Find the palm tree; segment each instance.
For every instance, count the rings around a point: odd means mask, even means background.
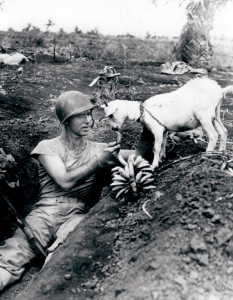
[[[82,31],[76,26],[74,30],[75,33],[78,34],[82,33]]]
[[[216,12],[223,8],[226,4],[233,0],[175,0],[181,5],[186,5],[185,7],[187,15],[187,22],[183,28],[178,42],[175,49],[176,58],[183,61],[188,63],[195,64],[203,62],[209,63],[213,55],[213,47],[210,40],[210,32],[213,28],[213,24]],[[153,0],[154,4],[160,0]]]
[[[30,30],[32,26],[32,24],[31,23],[27,23],[27,26],[22,30],[25,31],[30,31]]]
[[[60,28],[59,33],[58,31],[58,35],[62,36],[63,34],[64,36],[65,32],[63,28]]]
[[[44,26],[47,26],[46,30],[48,31],[49,28],[55,25],[55,23],[51,20],[49,19],[47,24]]]
[[[0,6],[1,10],[3,11],[2,5],[4,1],[5,0],[1,1]]]

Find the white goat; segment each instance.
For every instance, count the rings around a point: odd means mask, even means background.
[[[190,130],[202,126],[206,132],[209,138],[209,142],[206,151],[213,151],[216,145],[219,134],[220,138],[220,142],[219,151],[226,150],[227,130],[223,125],[220,118],[220,106],[223,98],[229,93],[233,93],[233,86],[222,88],[218,85],[216,81],[206,78],[197,78],[190,81],[180,88],[173,92],[157,95],[150,98],[144,102],[142,115],[140,109],[140,102],[135,101],[117,100],[109,102],[108,106],[102,105],[105,112],[105,117],[109,117],[110,124],[113,129],[120,129],[125,119],[134,120],[141,120],[153,134],[155,139],[154,150],[154,158],[152,164],[153,169],[157,167],[162,156],[165,156],[165,150],[167,131],[174,131],[178,132]]]

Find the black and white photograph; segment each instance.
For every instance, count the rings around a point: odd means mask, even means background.
[[[0,0],[0,300],[226,300],[233,300],[233,17],[233,0]]]

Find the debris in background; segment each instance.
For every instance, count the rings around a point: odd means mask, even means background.
[[[188,65],[184,62],[180,61],[170,63],[168,62],[162,65],[161,73],[166,74],[173,74],[177,75],[184,74],[189,72],[194,74],[198,74],[207,75],[208,73],[208,71],[206,69],[200,68],[195,69]]]
[[[196,143],[199,141],[197,140],[205,142],[203,139],[203,131],[202,127],[199,127],[195,129],[182,132],[172,132],[168,135],[174,143],[182,141],[182,140],[191,139]]]
[[[4,63],[6,65],[20,65],[20,64],[29,62],[29,59],[24,55],[20,53],[15,53],[13,54],[0,54],[0,62]]]
[[[24,68],[23,67],[19,67],[16,72],[14,77],[11,79],[14,80],[17,78],[22,78],[24,70]]]
[[[228,175],[233,176],[233,159],[229,159],[231,160],[228,160],[224,162],[223,163],[221,167],[221,170],[226,172]]]
[[[0,87],[0,94],[5,95],[6,95],[6,92],[3,88],[1,84]]]
[[[116,87],[118,80],[118,78],[121,74],[116,71],[112,66],[106,66],[99,72],[99,76],[94,79],[89,86],[91,87],[97,84],[99,91],[95,94],[95,99],[90,99],[93,101],[97,103],[97,105],[98,105],[100,101],[99,100],[103,98],[106,99],[114,100],[115,99]]]
[[[14,188],[19,186],[18,170],[17,165],[14,159],[11,154],[6,154],[2,148],[0,148],[0,183],[5,182],[6,182],[9,187]]]

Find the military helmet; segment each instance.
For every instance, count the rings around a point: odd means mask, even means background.
[[[56,114],[61,124],[62,123],[63,123],[70,117],[83,112],[87,110],[93,109],[95,106],[91,104],[90,100],[82,93],[77,91],[70,91],[62,93],[58,98],[57,98],[55,106]]]

